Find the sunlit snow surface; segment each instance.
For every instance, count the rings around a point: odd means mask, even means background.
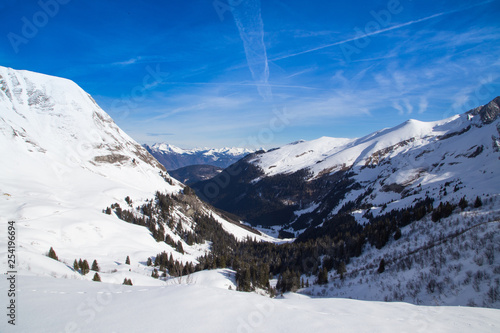
[[[5,319],[0,322],[0,331],[5,332],[195,332],[358,332],[434,332],[497,332],[500,328],[500,314],[498,310],[460,307],[430,307],[416,306],[405,303],[383,303],[330,298],[311,298],[295,294],[285,294],[283,298],[272,299],[254,294],[221,289],[216,286],[193,282],[192,284],[174,284],[166,286],[125,286],[85,281],[21,276],[19,280],[18,313],[15,330],[7,326]],[[220,279],[225,280],[224,271],[220,271]],[[216,272],[201,272],[201,276]]]

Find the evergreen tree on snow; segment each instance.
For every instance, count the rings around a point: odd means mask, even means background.
[[[90,268],[94,271],[98,272],[100,269],[98,264],[96,260],[94,260],[92,264],[92,268]]]
[[[80,266],[82,274],[85,275],[88,273],[89,273],[90,269],[89,265],[87,260],[85,260],[87,259],[83,260],[82,265]]]
[[[379,266],[377,270],[377,271],[379,274],[384,272],[385,270],[385,261],[383,258],[380,262]]]
[[[51,247],[47,255],[49,257],[55,260],[59,260],[53,248]]]
[[[78,272],[80,268],[78,263],[76,259],[75,258],[73,265],[74,270]]]
[[[326,268],[322,268],[319,272],[318,276],[318,280],[317,283],[321,285],[329,283],[328,282],[328,272]]]
[[[98,273],[96,272],[94,275],[93,279],[92,280],[96,282],[101,282],[101,279]]]

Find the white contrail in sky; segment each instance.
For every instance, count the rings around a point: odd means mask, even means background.
[[[333,43],[320,46],[299,52],[285,55],[281,56],[271,59],[271,61],[275,61],[284,59],[304,54],[310,53],[316,51],[334,46],[343,44],[365,38],[371,36],[398,29],[435,18],[453,13],[462,11],[489,3],[491,3],[493,0],[483,2],[479,3],[469,6],[462,8],[444,12],[439,13],[419,19],[400,24],[394,26],[368,33],[344,40]]]
[[[261,17],[260,0],[246,0],[241,2],[237,5],[231,6],[231,10],[241,38],[243,42],[248,65],[260,95],[266,100],[270,100],[272,96],[271,88],[268,82],[269,78],[269,71],[267,55],[264,39],[264,31],[263,22]]]

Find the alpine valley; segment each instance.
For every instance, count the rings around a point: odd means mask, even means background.
[[[358,139],[321,138],[313,141],[301,141],[265,152],[239,151],[235,156],[248,154],[211,178],[188,186],[171,177],[164,166],[150,152],[122,131],[92,97],[70,80],[0,66],[0,228],[6,237],[0,238],[0,253],[3,271],[8,274],[0,282],[1,295],[10,295],[10,303],[3,305],[14,324],[0,320],[0,331],[73,332],[162,332],[167,331],[198,332],[331,332],[416,331],[440,332],[492,332],[500,330],[500,174],[500,98],[461,115],[431,123],[410,120],[394,128],[385,129]]]

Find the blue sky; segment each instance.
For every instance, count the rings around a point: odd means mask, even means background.
[[[24,69],[72,79],[93,96],[126,132],[141,143],[167,142],[186,148],[198,146],[238,146],[270,148],[301,139],[309,140],[323,136],[342,137],[359,137],[382,128],[394,126],[410,118],[426,121],[442,119],[487,102],[500,94],[500,1],[403,0],[346,2],[342,1],[217,0],[158,1],[0,0],[0,65],[20,69]]]

